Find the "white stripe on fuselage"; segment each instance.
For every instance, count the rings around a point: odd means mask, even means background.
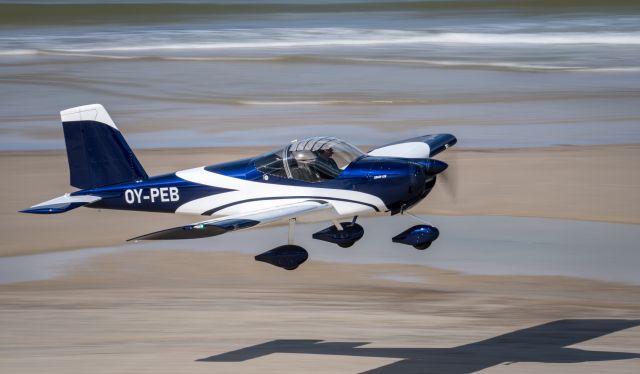
[[[216,208],[230,204],[234,204],[230,206],[215,212],[216,215],[240,214],[266,208],[315,198],[329,201],[333,205],[338,216],[348,216],[370,214],[375,213],[374,209],[367,205],[373,205],[383,212],[388,210],[383,201],[376,196],[369,194],[355,191],[336,189],[294,186],[256,182],[231,177],[207,171],[202,167],[180,171],[175,174],[180,178],[199,184],[235,190],[197,199],[184,204],[177,209],[176,213],[200,214]],[[236,204],[240,201],[259,199],[259,201],[248,202]],[[351,200],[358,203],[342,201],[339,199]]]

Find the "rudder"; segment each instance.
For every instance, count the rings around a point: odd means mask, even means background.
[[[70,172],[70,185],[82,189],[88,189],[130,181],[148,179],[147,174],[111,118],[103,106],[99,104],[89,105],[71,108],[60,112],[62,121]]]

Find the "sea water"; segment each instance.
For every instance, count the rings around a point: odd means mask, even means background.
[[[512,1],[497,0],[401,1],[266,0],[226,1],[65,1],[0,1],[0,150],[64,148],[58,112],[69,107],[99,102],[105,105],[133,147],[207,147],[281,144],[300,137],[315,135],[337,135],[357,144],[377,144],[426,133],[451,132],[460,138],[459,146],[484,147],[522,147],[574,144],[637,143],[640,139],[640,4],[636,1],[587,2],[538,0]]]
[[[410,246],[390,242],[390,238],[417,223],[410,217],[396,217],[365,218],[358,222],[365,228],[365,236],[351,248],[341,248],[336,245],[312,239],[312,234],[326,227],[326,223],[296,225],[296,243],[309,250],[309,261],[361,264],[402,264],[434,267],[474,274],[497,275],[531,275],[575,277],[640,285],[640,273],[636,270],[640,259],[640,253],[637,249],[640,235],[637,225],[536,218],[498,217],[454,217],[440,216],[422,217],[430,220],[440,229],[441,235],[428,250],[417,250]],[[98,256],[142,250],[147,251],[164,251],[233,252],[245,254],[247,263],[254,262],[253,256],[283,244],[287,237],[287,227],[272,227],[262,229],[246,230],[204,239],[142,242],[114,247],[86,249],[0,258],[0,284],[5,284],[48,279],[64,275]],[[421,282],[429,280],[410,272],[382,275],[386,279],[403,282]]]

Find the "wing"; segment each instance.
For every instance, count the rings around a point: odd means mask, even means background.
[[[411,158],[427,158],[432,157],[439,153],[456,144],[457,140],[456,137],[450,134],[432,134],[403,140],[377,147],[367,153],[372,156],[392,157]]]
[[[298,203],[288,204],[248,213],[223,217],[200,222],[185,226],[176,227],[136,237],[127,241],[144,240],[189,239],[201,238],[219,235],[231,231],[248,228],[268,223],[297,217],[322,210],[333,209],[333,206],[328,202],[320,200],[307,200]]]

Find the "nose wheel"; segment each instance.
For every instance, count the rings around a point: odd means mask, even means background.
[[[431,246],[432,242],[428,242],[421,244],[413,245],[413,247],[419,250],[425,250],[429,248]]]
[[[430,247],[433,242],[439,237],[439,230],[435,227],[418,217],[407,212],[402,213],[426,224],[416,225],[406,230],[392,238],[392,242],[410,245],[419,250],[425,250]]]

